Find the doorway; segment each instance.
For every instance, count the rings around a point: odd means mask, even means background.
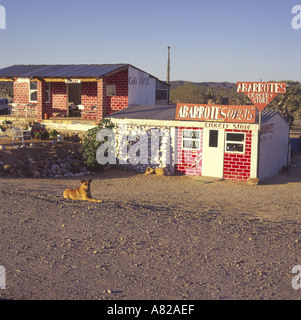
[[[213,130],[205,128],[204,131],[204,147],[203,166],[202,175],[205,176],[221,178],[223,177],[223,172],[224,150],[224,145],[225,133],[223,129],[217,130]]]
[[[68,103],[70,104],[72,103],[76,105],[80,105],[81,103],[81,83],[69,83],[68,86]]]
[[[81,83],[68,83],[68,117],[81,117],[81,113],[77,106],[80,105],[81,105]]]

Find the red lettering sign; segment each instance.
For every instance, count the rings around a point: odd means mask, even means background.
[[[207,121],[234,122],[251,123],[255,123],[255,106],[245,105],[247,106],[210,105],[202,105],[188,104],[178,103],[176,110],[176,120],[184,120]]]
[[[242,92],[246,94],[259,111],[261,111],[279,94],[286,94],[286,83],[274,82],[237,82],[237,92]]]

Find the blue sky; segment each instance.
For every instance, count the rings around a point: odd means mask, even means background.
[[[54,0],[50,1],[32,0],[0,0],[0,4],[6,8],[6,30],[0,30],[0,68],[16,64],[30,64],[129,63],[161,79],[166,81],[167,65],[167,46],[171,46],[171,80],[204,81],[269,81],[294,80],[301,81],[301,29],[295,31],[290,24],[294,16],[291,12],[293,5],[301,4],[301,0],[143,0]]]

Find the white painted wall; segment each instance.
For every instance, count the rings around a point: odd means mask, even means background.
[[[252,135],[251,154],[251,163],[250,174],[250,178],[257,178],[258,176],[257,167],[258,169],[258,145],[259,133],[258,131],[259,125],[257,125],[257,128],[253,129],[252,131]]]
[[[286,166],[287,164],[289,136],[289,126],[283,118],[278,114],[276,115],[266,122],[261,126],[263,132],[260,136],[259,166],[259,179],[261,180],[269,177],[277,173],[281,170],[282,166]]]
[[[128,105],[155,105],[156,89],[156,79],[149,76],[150,75],[130,66],[129,69],[129,91],[128,100],[129,98]]]

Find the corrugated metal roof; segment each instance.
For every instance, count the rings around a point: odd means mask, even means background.
[[[268,121],[277,114],[280,114],[282,116],[279,111],[271,109],[264,109],[261,113],[261,122],[264,123]],[[259,123],[259,112],[256,108],[256,123]]]
[[[176,105],[152,106],[148,106],[137,105],[131,106],[120,111],[118,111],[111,115],[107,116],[108,118],[121,119],[127,119],[160,120],[176,120],[175,115],[176,117]],[[281,114],[276,110],[264,109],[261,113],[261,123],[265,123],[277,114]],[[260,112],[256,111],[255,123],[259,123],[259,113]],[[181,119],[177,121],[182,121]]]
[[[57,77],[75,77],[73,78],[82,77],[100,77],[104,75],[122,68],[129,66],[128,64],[81,64],[77,65],[15,65],[1,69],[0,70],[0,77],[50,77],[48,78]]]
[[[169,106],[171,105],[146,106],[138,105],[134,105],[126,108],[111,115],[107,116],[108,118],[125,119],[142,119],[163,120],[175,120],[176,107],[175,105]]]

